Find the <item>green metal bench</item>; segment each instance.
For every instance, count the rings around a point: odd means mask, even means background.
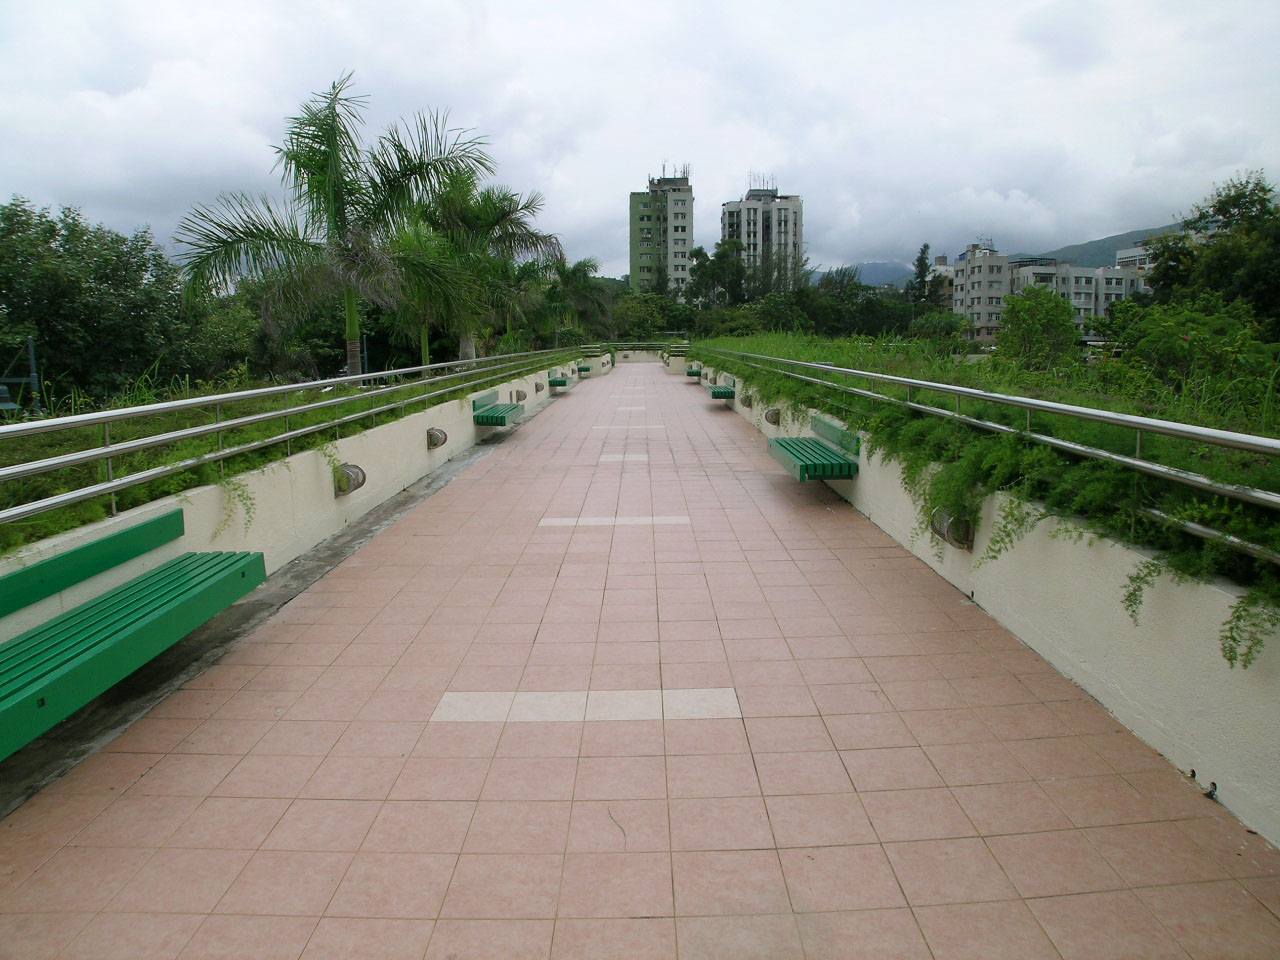
[[[477,397],[473,398],[473,421],[476,425],[489,426],[507,426],[510,420],[514,420],[523,415],[524,411],[524,405],[518,403],[498,404],[499,394],[497,390],[493,390]]]
[[[706,386],[711,398],[715,400],[733,400],[736,393],[736,382],[733,377],[726,375],[722,375],[723,384],[719,384],[709,381]]]
[[[592,368],[588,365],[582,365],[577,367],[577,372],[580,374],[587,374],[591,373]]]
[[[824,440],[810,437],[792,438],[773,438],[768,441],[768,452],[798,480],[804,482],[810,479],[832,479],[851,478],[858,473],[858,465],[846,452],[856,455],[860,449],[860,437],[836,424],[815,416],[811,421],[810,428]]]
[[[701,370],[697,368],[688,367],[685,372],[686,377],[701,377]]]
[[[265,581],[264,559],[262,553],[212,552],[183,554],[0,645],[0,761],[75,712]],[[184,531],[182,510],[175,510],[0,577],[0,616],[5,616],[178,539]]]
[[[572,386],[573,381],[567,377],[551,377],[548,381],[549,386],[559,388],[568,388]]]

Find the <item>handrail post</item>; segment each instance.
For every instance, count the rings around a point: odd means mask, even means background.
[[[103,446],[108,448],[111,444],[110,437],[110,423],[106,421],[103,425]],[[114,482],[113,458],[109,455],[106,459],[107,478],[109,482]],[[117,516],[117,500],[115,492],[113,490],[110,495],[110,512],[112,516]]]
[[[223,448],[223,431],[219,429],[216,433],[216,448],[220,453]],[[221,413],[222,405],[219,403],[215,405],[215,423],[222,423]],[[225,477],[225,460],[220,458],[218,462],[220,476]]]

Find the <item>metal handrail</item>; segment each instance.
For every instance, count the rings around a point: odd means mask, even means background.
[[[979,400],[983,400],[1030,410],[1088,420],[1218,445],[1275,455],[1280,454],[1280,439],[1259,436],[1098,409],[991,392],[983,390],[843,367],[712,348],[702,348],[706,353],[761,360],[837,373]]]
[[[409,376],[427,371],[492,362],[498,360],[554,354],[563,355],[575,352],[580,347],[567,347],[437,363],[377,372],[372,372],[313,381],[189,398],[152,404],[121,408],[0,426],[0,441],[15,437],[111,422],[135,417],[161,414],[196,407],[214,405],[314,389],[364,383],[370,380]],[[430,378],[419,378],[418,383]]]
[[[208,435],[279,419],[283,414],[278,410],[241,417],[102,446],[55,457],[0,468],[0,482],[97,461],[179,441]],[[523,365],[522,360],[482,368],[478,371],[465,371],[400,383],[368,390],[358,395],[343,395],[287,409],[288,415],[293,416],[361,400],[373,398],[423,385],[469,376],[477,372],[506,371]],[[413,396],[400,404],[378,409],[389,409],[438,395],[441,391],[429,394]],[[265,391],[261,394],[241,391],[240,400],[269,395]],[[503,378],[492,376],[466,383],[484,383]]]
[[[992,392],[818,363],[705,347],[702,351],[764,372],[785,376],[829,389],[903,407],[997,433],[1018,435],[1068,453],[1109,462],[1140,472],[1227,497],[1280,510],[1280,492],[1223,482],[1192,472],[1030,431],[1030,411],[1038,411],[1131,428],[1139,431],[1139,443],[1143,431],[1272,455],[1280,454],[1280,440],[1198,426]],[[910,387],[1028,409],[1028,429],[1021,429],[948,410],[910,400]],[[1280,565],[1280,555],[1274,550],[1160,511],[1139,508],[1139,513],[1204,539],[1212,540]],[[759,360],[908,386],[908,400],[754,362]]]
[[[0,427],[0,440],[31,433],[44,433],[102,425],[107,442],[98,447],[0,468],[0,480],[14,479],[107,460],[108,480],[1,510],[0,523],[17,520],[107,494],[113,496],[121,490],[210,463],[355,422],[470,387],[488,385],[574,356],[579,348],[571,347],[442,363],[341,377],[307,383],[219,394]],[[119,456],[167,444],[276,420],[294,418],[303,414],[437,384],[446,384],[437,389],[337,417],[240,444],[116,478],[111,469],[112,461]],[[325,390],[340,386],[434,371],[438,374],[305,404],[228,420],[220,419],[221,405],[308,390]],[[112,444],[109,439],[109,423],[119,420],[161,414],[212,406],[220,412],[215,422]],[[448,372],[461,365],[471,369]]]

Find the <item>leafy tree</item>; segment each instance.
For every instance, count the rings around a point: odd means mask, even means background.
[[[1013,361],[1028,369],[1045,370],[1071,358],[1076,349],[1079,333],[1073,319],[1072,308],[1066,300],[1044,287],[1032,286],[1021,293],[1006,297],[1001,326],[996,335],[996,346],[1000,356]]]
[[[17,197],[0,208],[0,370],[22,348],[28,336],[35,336],[41,375],[60,394],[76,388],[101,401],[150,371],[163,377],[188,373],[199,360],[193,357],[190,316],[183,310],[180,272],[143,228],[128,237],[100,225],[90,225],[76,208],[63,208],[56,216]]]
[[[1106,324],[1106,335],[1122,348],[1122,358],[1126,364],[1143,366],[1159,379],[1180,391],[1188,385],[1210,377],[1240,378],[1242,384],[1252,379],[1266,383],[1280,358],[1280,344],[1267,344],[1261,340],[1259,327],[1248,304],[1241,299],[1225,305],[1220,296],[1206,295],[1195,301],[1146,305],[1126,300],[1116,304],[1112,317]]]
[[[1227,304],[1238,299],[1248,302],[1259,322],[1262,338],[1270,342],[1280,342],[1280,207],[1276,203],[1275,189],[1261,172],[1251,172],[1219,186],[1182,221],[1183,232],[1159,237],[1147,242],[1154,261],[1148,278],[1156,301],[1164,304],[1198,300],[1206,294],[1218,294]]]
[[[430,200],[452,176],[493,170],[482,141],[447,128],[444,115],[418,113],[404,133],[395,125],[370,148],[362,146],[359,132],[366,98],[349,95],[350,73],[304,104],[299,115],[289,119],[285,143],[276,150],[281,173],[293,196],[281,206],[267,198],[236,194],[222,195],[213,206],[199,205],[181,222],[177,234],[190,287],[198,292],[210,286],[224,290],[242,276],[275,276],[286,282],[292,297],[303,303],[320,298],[342,301],[349,372],[360,372],[360,301],[363,297],[388,308],[396,306],[401,295],[395,263],[387,256],[386,245],[411,210]]]
[[[593,258],[584,258],[571,264],[562,258],[551,263],[551,279],[546,298],[552,310],[566,319],[571,326],[585,326],[596,332],[605,332],[605,324],[611,315],[614,295],[594,277],[599,268],[599,262]]]
[[[970,326],[963,315],[950,311],[940,311],[929,313],[914,319],[909,328],[909,335],[921,339],[940,341],[954,341],[959,343]]]
[[[934,274],[930,255],[930,244],[923,243],[913,264],[913,274],[906,287],[906,295],[911,302],[927,309],[942,311],[945,307],[943,300],[943,282],[942,277]]]
[[[742,258],[744,246],[741,240],[729,239],[717,242],[711,255],[706,254],[705,248],[696,247],[691,250],[690,280],[685,292],[687,301],[706,306],[721,304],[733,306],[747,301],[747,267]]]

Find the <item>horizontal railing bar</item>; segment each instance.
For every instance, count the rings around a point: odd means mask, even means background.
[[[1241,433],[1098,409],[991,392],[978,389],[841,367],[832,364],[816,363],[703,347],[707,353],[730,357],[745,357],[853,376],[1038,411],[1156,433],[1228,447],[1270,454],[1280,454],[1280,439]]]
[[[788,371],[776,370],[746,361],[738,361],[755,369],[781,375],[877,401],[900,405],[920,412],[953,420],[988,431],[1021,436],[1066,452],[1115,463],[1140,472],[1236,499],[1280,510],[1280,494],[1263,489],[1223,483],[1198,474],[1042,434],[1032,432],[916,402],[901,399]]]
[[[144,416],[156,415],[208,405],[222,404],[307,390],[363,382],[397,376],[405,376],[429,370],[487,363],[514,358],[575,353],[580,347],[567,347],[454,361],[332,378],[299,384],[291,384],[189,398],[178,400],[5,425],[0,426],[0,441],[14,437],[64,430]]]
[[[358,394],[349,394],[291,408],[276,410],[92,448],[55,457],[0,468],[0,481],[9,480],[98,461],[178,441],[200,437],[279,419],[290,418],[306,413],[443,381],[470,376],[476,373],[498,370],[527,369],[526,361],[514,361],[471,371],[464,371],[375,388]],[[465,382],[450,389],[461,389]]]
[[[212,463],[373,416],[458,390],[464,385],[452,385],[435,391],[361,411],[339,418],[299,428],[255,441],[207,453],[172,464],[168,464],[6,509],[0,511],[0,523],[10,522],[112,493],[194,468],[206,463]],[[513,371],[504,369],[502,373],[470,381],[465,385],[482,384],[508,379]],[[518,368],[520,372],[542,368],[545,356]],[[341,398],[342,403],[374,395],[367,393],[358,396]],[[575,348],[551,353],[570,354],[577,352]],[[300,408],[293,408],[289,415],[295,415]],[[548,351],[537,351],[541,356]]]
[[[1150,518],[1178,528],[1191,535],[1208,540],[1222,543],[1261,559],[1280,565],[1280,552],[1249,542],[1207,526],[1198,523],[1177,518],[1164,512],[1151,508],[1139,507],[1136,512]]]
[[[1250,500],[1261,505],[1273,506],[1280,501],[1272,492],[1217,483],[1208,478],[1155,464],[1043,435],[1026,432],[1009,426],[910,401],[890,397],[870,391],[785,371],[777,370],[745,361],[737,361],[752,368],[774,373],[855,395],[906,407],[927,414],[940,416],[993,432],[1024,436],[1064,451],[1120,463],[1153,475],[1197,486],[1190,482],[1193,478],[1206,484],[1202,489],[1243,499],[1245,493],[1261,494],[1273,500]],[[1183,520],[1150,508],[1136,508],[1138,513],[1180,528],[1189,534],[1236,548],[1253,556],[1280,564],[1280,553],[1207,526]]]

